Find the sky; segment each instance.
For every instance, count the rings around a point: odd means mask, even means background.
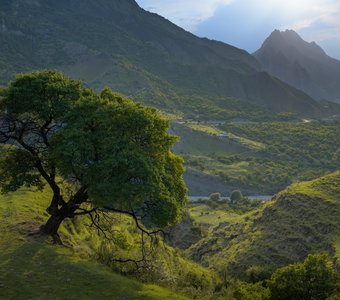
[[[316,41],[330,56],[340,59],[340,0],[137,0],[138,4],[145,9],[159,14],[185,29],[199,36],[222,41],[246,50],[251,53],[257,50],[274,29],[284,30],[292,29],[299,33],[303,39],[309,42]]]

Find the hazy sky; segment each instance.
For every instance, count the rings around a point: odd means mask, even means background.
[[[259,48],[266,37],[275,29],[295,29],[307,42],[315,41],[331,56],[340,59],[340,0],[137,0],[140,6],[147,10],[158,13],[185,29],[199,36],[220,40],[233,45],[253,52]]]

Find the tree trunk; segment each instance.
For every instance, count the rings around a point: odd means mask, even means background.
[[[59,213],[57,214],[51,215],[49,219],[47,220],[46,224],[41,227],[43,233],[52,236],[54,244],[62,244],[62,242],[58,233],[59,228],[62,222],[66,217],[62,216],[63,215]]]
[[[59,187],[52,199],[51,205],[47,208],[47,212],[50,214],[50,218],[47,220],[46,224],[41,227],[41,232],[48,235],[52,236],[53,240],[55,244],[63,244],[58,233],[59,228],[64,219],[69,218],[75,218],[75,212],[81,204],[85,202],[88,198],[86,190],[88,186],[83,186],[85,187],[80,188],[76,194],[66,203],[62,198],[59,192]]]

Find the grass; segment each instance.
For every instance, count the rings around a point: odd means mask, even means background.
[[[39,239],[32,241],[24,240],[17,236],[9,243],[5,243],[0,247],[1,251],[2,261],[0,265],[1,276],[0,278],[2,290],[6,290],[6,295],[0,295],[1,299],[113,299],[185,299],[176,296],[171,292],[159,287],[151,285],[144,285],[138,282],[116,274],[99,264],[87,261],[78,257],[68,249],[62,249],[48,244],[45,240]]]
[[[280,142],[283,148],[281,152],[280,160],[271,159],[271,149],[275,147],[264,139],[256,139],[251,136],[243,136],[235,130],[236,135],[231,134],[234,128],[222,127],[220,131],[218,126],[207,124],[190,122],[184,123],[179,123],[173,122],[171,128],[171,132],[181,136],[180,142],[175,145],[173,150],[184,157],[185,161],[185,165],[196,171],[209,175],[217,176],[231,186],[235,186],[242,190],[247,190],[254,193],[265,194],[274,194],[282,190],[297,180],[305,180],[315,178],[324,175],[327,170],[324,169],[321,163],[315,168],[300,168],[299,164],[305,161],[308,157],[299,159],[299,163],[292,162],[284,152],[285,151],[284,142]],[[229,133],[228,137],[220,137],[212,135],[224,131]]]
[[[28,237],[27,232],[37,228],[46,218],[43,213],[50,195],[47,191],[41,192],[33,192],[21,190],[23,191],[0,197],[0,299],[115,299],[187,299],[177,295],[173,292],[155,285],[143,284],[139,282],[117,274],[110,269],[92,260],[84,253],[84,249],[68,246],[59,246],[51,245],[48,238],[38,237]],[[70,229],[71,225],[66,223],[61,230],[61,234],[69,246],[78,239],[77,235],[70,237]],[[78,228],[71,228],[72,232],[76,232]],[[87,238],[84,232],[82,238]]]
[[[340,266],[340,238],[338,237],[337,236],[334,240],[333,244],[335,248],[335,254],[337,258],[337,264],[339,264]]]
[[[236,213],[235,211],[230,211],[219,209],[211,209],[208,205],[204,204],[191,204],[189,207],[189,211],[190,215],[196,223],[203,225],[216,226],[220,224],[225,222],[232,223],[240,222],[244,218],[243,214]]]
[[[180,142],[175,145],[174,149],[176,153],[183,154],[198,155],[205,156],[209,156],[213,153],[217,155],[238,154],[250,151],[248,148],[232,140],[224,139],[208,134],[205,132],[194,130],[186,125],[173,122],[171,126],[171,129],[173,133],[181,137]]]
[[[225,166],[221,165],[221,171],[224,171],[226,175],[232,178],[238,178],[239,176],[246,175],[251,169],[250,165],[249,167],[249,162],[243,161],[241,162],[240,162]],[[218,168],[218,164],[216,167]],[[224,166],[224,170],[223,168]]]
[[[189,127],[197,131],[203,132],[210,135],[217,135],[225,133],[224,131],[220,130],[214,126],[211,125],[194,122],[190,123],[188,123],[188,127]]]
[[[266,147],[266,145],[260,142],[252,140],[248,138],[242,137],[237,136],[231,133],[228,133],[228,137],[223,137],[222,140],[225,141],[231,140],[236,143],[246,147],[248,149],[257,151],[260,150],[264,150]],[[214,136],[218,136],[222,134],[226,134],[226,132],[213,125],[199,123],[197,122],[190,122],[186,124],[190,128],[196,131],[202,132],[206,134]]]
[[[266,149],[266,145],[263,143],[249,139],[250,138],[239,137],[232,134],[229,134],[230,139],[231,139],[238,142],[243,145],[249,148],[249,149],[256,150],[262,150]]]
[[[340,183],[340,171],[333,173],[312,181],[302,182],[291,186],[286,189],[284,193],[293,195],[297,193],[301,193],[307,195],[311,197],[316,197],[337,203],[339,203]]]
[[[268,274],[279,267],[303,260],[308,253],[325,251],[334,257],[339,257],[340,242],[339,238],[340,226],[338,217],[340,212],[340,171],[316,180],[293,185],[277,195],[274,200],[251,212],[243,214],[230,210],[213,209],[203,204],[190,205],[189,213],[196,223],[210,226],[206,237],[186,251],[188,255],[223,274],[247,280],[246,270],[253,266],[261,266]],[[33,192],[26,189],[0,197],[0,299],[150,299],[186,299],[169,290],[155,285],[145,284],[114,273],[111,269],[95,261],[90,255],[100,238],[84,226],[77,225],[78,221],[65,223],[61,229],[61,234],[66,246],[62,247],[51,245],[48,238],[27,236],[27,232],[35,229],[46,220],[47,215],[44,211],[51,196],[48,191]],[[201,294],[215,285],[216,279],[207,270],[184,259],[174,249],[167,253],[172,252],[169,267],[178,270],[177,277],[185,284],[202,285],[198,291],[203,299],[216,299],[215,295],[208,297]],[[117,228],[125,229],[124,220],[119,218]],[[157,259],[163,259],[159,253]]]
[[[254,266],[260,266],[268,275],[276,269],[289,264],[303,261],[309,253],[326,252],[333,258],[339,261],[340,207],[339,197],[340,193],[340,170],[318,179],[293,185],[275,196],[273,200],[267,203],[261,208],[228,222],[212,229],[207,236],[189,249],[190,255],[197,258],[202,263],[224,274],[244,280],[248,280],[247,275],[247,269]],[[200,216],[200,212],[204,209],[199,207],[190,209],[195,220],[201,218],[202,222],[213,222],[220,213],[210,212],[208,216]],[[226,221],[229,217],[224,215]]]
[[[253,169],[249,166],[249,162],[244,161],[232,163],[228,163],[222,162],[218,159],[216,159],[206,156],[202,156],[194,155],[192,156],[184,156],[185,160],[185,164],[191,168],[209,175],[218,176],[221,174],[231,179],[236,180],[241,176],[245,176]]]

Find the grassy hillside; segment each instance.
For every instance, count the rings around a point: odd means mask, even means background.
[[[340,129],[340,122],[315,122],[250,122],[246,123],[228,122],[223,124],[187,122],[181,125],[173,125],[174,132],[182,137],[180,143],[175,146],[174,150],[184,156],[186,165],[191,169],[209,176],[218,176],[219,180],[223,181],[225,186],[237,187],[245,193],[251,191],[263,194],[272,195],[282,190],[294,182],[313,179],[321,176],[329,172],[334,172],[340,168],[340,137],[338,133]],[[220,192],[227,196],[225,188],[216,187],[220,189],[211,192]],[[220,133],[225,133],[225,137],[218,137]],[[207,193],[199,195],[210,195]]]
[[[62,237],[66,246],[60,247],[51,244],[48,238],[27,236],[28,232],[35,230],[44,220],[44,208],[50,195],[46,192],[21,191],[7,196],[0,196],[0,299],[187,299],[156,285],[143,284],[135,280],[129,279],[113,272],[107,267],[90,258],[91,246],[96,243],[96,235],[76,225],[69,221],[65,223],[61,230]]]
[[[170,132],[177,135],[181,137],[179,142],[174,145],[174,151],[183,155],[187,154],[194,155],[209,155],[213,154],[221,155],[247,152],[250,149],[232,140],[223,140],[217,137],[210,134],[210,132],[203,132],[192,128],[187,124],[172,123]]]
[[[255,58],[245,51],[226,44],[196,37],[157,15],[142,10],[134,0],[111,1],[79,0],[70,1],[14,0],[3,0],[0,4],[0,85],[4,84],[18,72],[25,72],[38,69],[57,68],[76,78],[81,79],[93,88],[100,89],[106,85],[126,95],[163,109],[181,111],[192,117],[208,118],[245,117],[265,116],[266,111],[282,112],[290,111],[309,116],[319,116],[331,113],[327,108],[300,91],[259,70],[259,65]]]
[[[241,155],[256,155],[256,151],[241,143],[237,140],[220,138],[215,134],[220,132],[213,126],[192,123],[188,122],[184,124],[173,122],[171,126],[171,133],[180,136],[180,141],[176,143],[173,149],[174,151],[184,157],[187,168],[184,177],[187,186],[189,190],[189,195],[196,196],[207,196],[214,192],[219,192],[225,195],[229,195],[231,191],[236,189],[241,186],[238,180],[232,183],[226,181],[225,171],[234,178],[242,176],[248,172],[248,168],[249,162],[245,161],[247,158]],[[249,186],[243,186],[243,192],[252,194],[258,192],[257,188]]]
[[[187,299],[174,293],[174,289],[186,293],[189,299],[222,299],[228,295],[228,290],[221,289],[220,279],[211,271],[183,258],[180,250],[175,250],[163,244],[153,257],[154,263],[152,268],[148,269],[150,278],[145,273],[133,274],[147,282],[155,282],[173,288],[169,290],[155,285],[142,283],[114,272],[113,269],[128,274],[131,270],[130,266],[117,266],[110,258],[136,254],[136,232],[125,217],[117,216],[113,223],[114,241],[106,241],[94,230],[83,224],[88,224],[85,219],[67,220],[61,228],[61,236],[65,246],[56,246],[51,244],[49,238],[27,235],[42,224],[47,216],[44,210],[47,205],[50,195],[48,191],[39,192],[26,190],[21,191],[0,197],[0,299],[95,299]],[[193,220],[186,219],[186,225],[178,228],[173,237],[191,239],[191,243],[198,240],[202,233],[204,237],[185,252],[204,265],[220,272],[221,277],[228,280],[234,277],[249,281],[249,274],[262,278],[270,275],[276,268],[302,260],[310,253],[324,251],[329,253],[333,258],[339,257],[340,249],[339,235],[340,231],[339,217],[340,172],[336,172],[319,179],[294,185],[276,195],[273,200],[259,207],[251,207],[247,210],[228,207],[225,203],[216,208],[202,204],[189,206],[189,211]],[[230,292],[235,288],[231,285]]]
[[[340,224],[339,220],[340,210],[340,172],[338,171],[318,179],[293,185],[277,195],[263,207],[252,213],[244,215],[241,220],[233,218],[229,220],[223,218],[223,222],[214,229],[207,237],[190,248],[189,252],[192,257],[203,264],[217,269],[222,274],[228,274],[246,280],[250,269],[256,267],[266,276],[279,267],[296,262],[301,262],[310,253],[327,251],[334,259],[339,258],[339,242]],[[197,215],[196,211],[192,212]]]

